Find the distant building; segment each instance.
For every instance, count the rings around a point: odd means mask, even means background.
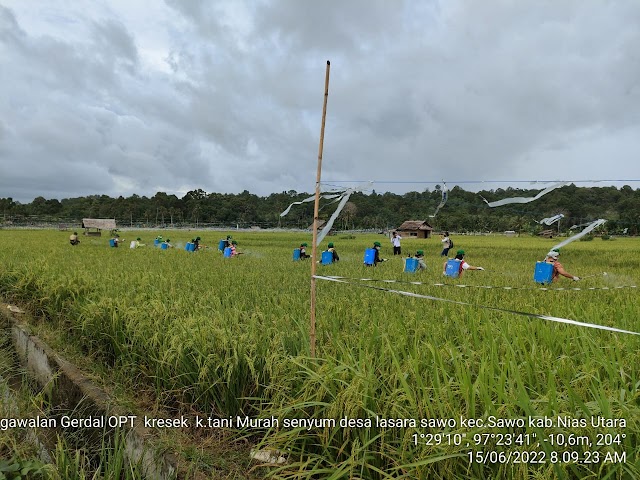
[[[101,230],[107,230],[111,231],[116,229],[116,223],[115,219],[92,219],[86,218],[82,220],[82,226],[85,230],[84,235],[91,236],[101,236]]]
[[[517,235],[515,231],[511,230],[509,230],[504,232],[504,235],[508,237],[515,237]]]
[[[395,231],[399,233],[401,237],[428,238],[430,238],[433,229],[426,221],[414,220],[410,220],[402,223]]]

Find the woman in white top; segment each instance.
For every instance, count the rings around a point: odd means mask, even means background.
[[[441,241],[443,244],[443,249],[440,256],[444,256],[448,257],[448,251],[453,247],[453,243],[450,239],[449,234],[449,232],[444,232],[443,238]]]

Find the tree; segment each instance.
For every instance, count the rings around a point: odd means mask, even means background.
[[[349,228],[349,225],[351,221],[351,224],[354,228],[353,222],[358,210],[357,206],[352,202],[348,201],[344,206],[339,216],[342,220],[343,229],[345,230]]]

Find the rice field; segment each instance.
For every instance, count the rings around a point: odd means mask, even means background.
[[[0,230],[0,294],[26,303],[73,336],[76,342],[103,364],[130,373],[140,384],[154,389],[158,398],[198,413],[202,418],[229,419],[254,443],[280,452],[288,462],[270,469],[271,477],[292,479],[479,478],[535,479],[568,478],[640,478],[640,336],[598,330],[482,308],[478,306],[547,315],[640,332],[640,303],[636,286],[640,264],[639,239],[630,238],[573,243],[563,248],[560,260],[581,282],[561,279],[558,285],[582,290],[541,290],[532,280],[535,260],[541,260],[555,241],[536,238],[454,237],[455,249],[464,248],[469,264],[485,267],[485,271],[468,271],[461,280],[444,279],[439,238],[402,241],[403,253],[424,249],[428,270],[414,274],[403,273],[403,258],[392,258],[390,241],[381,235],[330,236],[340,255],[340,263],[318,267],[318,274],[397,281],[401,283],[350,280],[348,284],[317,280],[317,356],[309,358],[310,262],[292,262],[292,249],[310,237],[306,233],[232,232],[243,255],[227,260],[217,250],[217,241],[228,233],[172,231],[169,235],[176,248],[162,251],[149,245],[158,232],[123,232],[127,240],[120,248],[108,248],[108,238],[83,238],[78,248],[68,245],[68,232]],[[377,239],[388,261],[370,269],[362,265],[363,252]],[[388,288],[472,304],[471,306],[399,295],[370,287]],[[197,234],[212,248],[193,253],[184,251],[184,243]],[[130,250],[127,242],[139,236],[148,247]]]

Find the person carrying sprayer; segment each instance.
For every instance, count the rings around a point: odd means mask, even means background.
[[[333,242],[329,242],[328,244],[327,251],[331,252],[332,254],[333,263],[339,261],[339,257],[337,252],[334,246],[334,244]]]
[[[456,253],[455,260],[459,260],[459,265],[458,278],[462,277],[466,270],[478,270],[483,271],[484,269],[483,267],[473,266],[467,263],[464,259],[465,254],[464,250],[458,250]],[[443,264],[443,275],[447,275],[446,269],[448,261]]]
[[[310,258],[310,255],[309,255],[305,252],[308,245],[305,241],[305,243],[302,243],[299,248],[300,252],[300,257],[301,259],[305,259]]]
[[[425,263],[424,256],[424,251],[422,250],[417,250],[415,257],[418,261],[418,270],[426,270],[427,268],[426,261]]]
[[[120,238],[119,234],[116,233],[111,239],[110,242],[110,246],[117,248],[119,244],[125,241],[125,239],[121,238]]]
[[[238,242],[236,240],[232,240],[230,244],[231,252],[231,256],[234,257],[238,256],[239,255],[243,253],[241,251],[240,253],[237,249]]]
[[[69,236],[70,245],[75,246],[79,245],[80,241],[78,238],[78,236],[77,232],[74,231],[72,235]]]
[[[380,258],[380,256],[379,252],[381,247],[381,243],[377,241],[375,241],[373,245],[373,247],[375,250],[374,262],[373,265],[375,266],[379,263],[386,261],[386,259]]]
[[[145,244],[141,243],[141,238],[137,236],[136,240],[130,242],[130,249],[134,249],[143,247],[147,246]]]
[[[577,281],[581,279],[565,271],[563,266],[558,260],[560,252],[557,250],[552,250],[545,256],[544,262],[548,263],[553,264],[552,282],[554,282],[561,276],[572,279],[572,280]]]

